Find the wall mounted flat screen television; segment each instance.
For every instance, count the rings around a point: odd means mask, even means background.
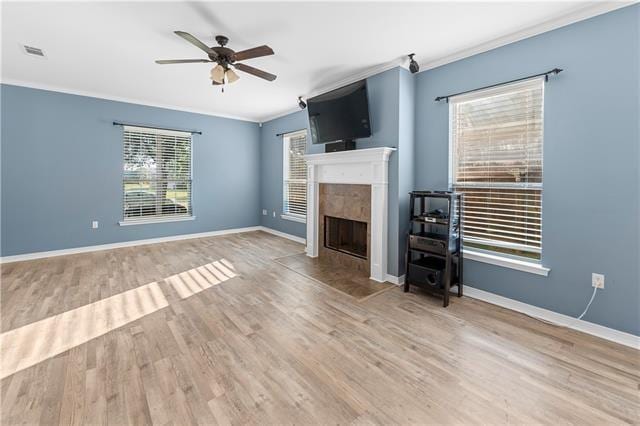
[[[371,131],[366,80],[357,82],[315,97],[308,99],[307,104],[311,134],[313,144],[319,144],[340,141],[347,141],[371,136]]]

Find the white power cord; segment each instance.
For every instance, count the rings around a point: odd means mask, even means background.
[[[594,290],[592,294],[591,298],[586,307],[584,311],[577,319],[582,319],[587,312],[593,301],[596,294],[598,288],[594,286]]]

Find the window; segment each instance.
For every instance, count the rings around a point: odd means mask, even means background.
[[[540,260],[542,247],[541,235],[542,221],[543,106],[544,86],[543,79],[535,79],[459,96],[450,99],[451,184],[456,190],[464,193],[464,239],[465,247]]]
[[[283,136],[283,218],[296,220],[304,222],[306,218],[307,200],[307,175],[306,162],[304,158],[306,151],[306,131],[302,131],[289,133]]]
[[[124,156],[123,179],[123,224],[141,222],[148,222],[191,218],[192,214],[191,191],[192,185],[191,164],[192,142],[190,133],[125,126],[123,134],[123,152]]]

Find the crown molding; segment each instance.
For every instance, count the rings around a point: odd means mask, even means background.
[[[259,123],[264,123],[290,114],[301,109],[296,106],[276,114],[257,119],[232,115],[176,106],[172,105],[155,103],[136,99],[108,95],[98,92],[70,89],[57,86],[4,78],[0,82],[0,84],[11,85],[68,94],[95,98],[161,108],[199,114],[216,117]],[[313,91],[309,94],[304,96],[306,98],[312,97],[341,87],[386,71],[398,67],[409,69],[404,58],[398,58],[396,60],[372,67],[360,73],[355,74],[322,87]]]
[[[0,82],[0,84],[9,85],[49,91],[61,93],[107,100],[127,103],[139,105],[167,109],[177,111],[199,114],[214,117],[230,119],[249,122],[258,123],[260,120],[220,113],[214,113],[210,111],[182,107],[174,105],[157,103],[131,98],[113,96],[98,92],[70,89],[58,86],[23,81],[19,80],[3,78]]]
[[[389,62],[371,67],[361,72],[323,86],[307,94],[302,95],[305,100],[313,97],[347,85],[370,77],[397,67],[401,67],[408,70],[408,66],[406,64],[406,57],[401,57]],[[260,122],[265,123],[301,110],[299,107],[295,106],[291,108],[272,115],[267,116]]]
[[[419,63],[422,72],[501,47],[513,43],[538,35],[584,20],[635,4],[637,0],[632,1],[613,1],[599,2],[595,4],[527,28],[477,45],[436,59]]]
[[[581,9],[524,29],[439,58],[419,63],[422,72],[519,41],[615,10],[636,4],[638,0],[628,1],[612,1],[598,2],[590,6]],[[166,104],[152,102],[131,98],[108,95],[100,92],[78,90],[57,86],[4,78],[0,82],[5,84],[108,100],[173,110],[199,114],[215,117],[258,123],[264,123],[290,114],[300,110],[292,101],[292,108],[262,117],[258,119]],[[350,76],[321,87],[305,95],[306,99],[375,75],[397,67],[408,69],[406,58],[401,57],[392,61],[372,67],[362,72]]]

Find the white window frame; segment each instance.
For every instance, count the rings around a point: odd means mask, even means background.
[[[184,136],[188,135],[189,139],[190,160],[189,169],[189,179],[190,183],[189,200],[189,212],[185,214],[165,215],[158,215],[143,217],[128,218],[124,217],[125,187],[124,189],[125,177],[123,173],[122,178],[122,199],[121,214],[123,214],[123,219],[117,223],[121,226],[126,226],[173,222],[188,221],[195,220],[193,201],[193,134],[188,132],[150,128],[139,126],[124,125],[122,130],[138,130],[147,133],[153,133],[170,136],[175,135]],[[123,166],[124,164],[124,135],[123,137]]]
[[[483,250],[479,248],[472,247],[468,248],[463,248],[463,257],[467,259],[509,268],[544,276],[548,275],[550,268],[542,266],[542,249],[540,249],[540,259],[527,258],[489,250]],[[541,77],[517,83],[507,84],[493,88],[478,91],[465,95],[461,95],[456,98],[477,98],[491,94],[498,93],[502,91],[507,92],[520,85],[537,81],[541,84],[542,90],[542,127],[541,131],[543,136],[541,159],[543,162],[544,142],[544,115],[545,79]],[[449,134],[448,183],[450,188],[455,188],[454,176],[455,172],[454,149],[453,119],[454,115],[454,102],[449,102],[448,132]],[[509,248],[520,248],[515,244],[511,245],[508,243],[496,241],[494,245]],[[542,183],[538,185],[542,196],[544,183],[544,171],[543,171]],[[542,227],[542,201],[540,214]],[[474,241],[465,236],[465,240],[472,242]],[[544,164],[542,164],[542,169],[544,170]]]
[[[283,219],[301,223],[306,223],[306,215],[295,213],[288,211],[286,186],[289,179],[289,163],[290,149],[289,149],[291,138],[303,135],[305,136],[305,147],[308,142],[308,138],[307,129],[297,131],[288,133],[282,135],[283,168],[282,189],[283,189],[282,204],[282,211],[281,218]],[[308,201],[305,193],[305,206]],[[307,181],[305,177],[304,183],[306,189]]]

